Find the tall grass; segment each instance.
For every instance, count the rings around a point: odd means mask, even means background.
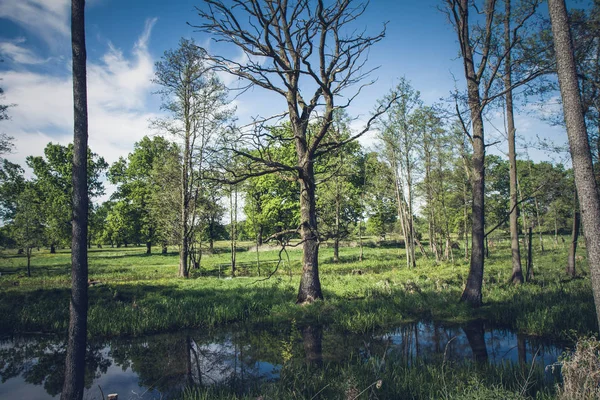
[[[341,262],[333,264],[333,250],[324,246],[320,252],[320,271],[325,301],[306,306],[294,305],[301,271],[301,251],[296,248],[290,250],[276,273],[266,281],[265,274],[273,271],[275,263],[263,264],[259,278],[253,251],[240,251],[237,258],[242,275],[229,280],[227,243],[217,243],[215,254],[204,254],[200,270],[193,270],[191,279],[177,279],[177,253],[145,255],[145,248],[94,249],[89,253],[90,271],[89,335],[133,335],[198,327],[207,328],[233,323],[278,324],[294,320],[302,324],[317,322],[352,332],[367,332],[421,319],[461,322],[482,318],[524,333],[570,339],[573,332],[580,335],[597,330],[590,284],[584,259],[578,266],[581,276],[572,280],[566,278],[563,270],[567,249],[560,248],[534,254],[535,281],[518,286],[509,283],[511,272],[509,242],[499,242],[486,263],[484,278],[484,307],[475,311],[458,301],[468,274],[468,265],[456,251],[455,262],[439,263],[421,258],[415,269],[406,269],[403,248],[366,246],[363,261],[358,261],[359,248],[341,247]],[[32,278],[25,277],[25,258],[9,251],[0,254],[0,330],[6,332],[66,332],[70,282],[68,250],[52,255],[43,250],[32,255]],[[261,261],[278,260],[278,249],[261,251]]]

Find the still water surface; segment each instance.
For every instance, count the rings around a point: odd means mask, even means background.
[[[379,368],[396,359],[410,367],[420,368],[424,365],[472,363],[483,367],[521,365],[535,361],[536,368],[543,369],[543,385],[554,385],[558,373],[544,367],[554,364],[565,348],[559,344],[515,334],[507,330],[491,328],[480,321],[466,325],[447,325],[430,322],[422,322],[400,326],[392,331],[360,335],[343,333],[321,326],[297,327],[293,324],[281,329],[250,329],[242,327],[236,329],[211,332],[191,331],[134,338],[116,338],[91,341],[88,347],[85,399],[101,399],[109,393],[119,393],[119,399],[154,399],[176,397],[186,387],[219,385],[232,388],[234,393],[243,394],[279,379],[283,367],[295,363],[337,371],[359,364],[372,363]],[[4,337],[0,339],[0,399],[43,399],[58,398],[62,387],[64,360],[66,348],[65,341],[54,336],[37,336]]]

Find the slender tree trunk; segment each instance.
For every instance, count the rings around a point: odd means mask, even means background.
[[[517,186],[516,140],[516,131],[514,119],[513,101],[512,90],[508,90],[505,96],[508,134],[509,160],[510,209],[511,212],[509,218],[510,224],[512,271],[511,281],[516,284],[524,282],[522,270],[519,241]],[[511,28],[510,24],[511,16],[511,0],[505,0],[505,19],[504,23],[505,33],[505,48],[509,49],[511,45]],[[511,52],[509,50],[505,59],[504,87],[507,89],[512,87],[512,65]]]
[[[257,272],[258,276],[261,276],[260,263],[260,255],[259,248],[261,240],[261,236],[259,233],[256,238],[256,256]]]
[[[56,248],[54,244],[52,243],[50,246],[50,254],[55,254],[56,252]]]
[[[562,99],[576,186],[578,194],[587,252],[597,316],[600,326],[600,199],[594,173],[587,133],[581,103],[577,78],[566,6],[564,0],[549,0],[548,3],[552,26],[554,44],[557,61],[557,70]]]
[[[532,251],[532,237],[533,233],[532,231],[532,227],[529,227],[527,237],[528,235],[527,245],[528,249],[527,266],[526,271],[527,281],[530,282],[533,278],[533,272]]]
[[[464,212],[463,219],[464,238],[465,244],[464,242],[465,252],[465,260],[469,260],[469,246],[468,223],[468,190],[467,183],[465,180],[463,188],[464,207],[463,208]]]
[[[31,270],[30,265],[31,267],[31,256],[32,248],[28,247],[26,247],[25,252],[26,250],[27,262],[27,276],[30,277],[31,277]]]
[[[537,199],[537,196],[534,196],[534,201],[536,212],[536,217],[538,234],[540,242],[540,249],[543,254],[545,250],[544,245],[542,232],[541,219],[539,209],[539,203]]]
[[[401,186],[400,178],[398,172],[398,164],[395,152],[392,155],[393,160],[391,160],[392,166],[394,170],[394,178],[396,197],[397,204],[398,210],[398,217],[400,218],[401,228],[403,233],[405,244],[405,251],[407,268],[410,268],[411,264],[410,254],[409,247],[409,237],[407,223],[405,219],[404,203]]]
[[[572,237],[571,244],[569,249],[568,262],[566,271],[567,275],[573,278],[576,276],[576,252],[578,244],[578,240],[580,228],[580,213],[576,203],[574,205],[573,212],[573,216]],[[575,196],[575,202],[579,201],[576,194]]]
[[[151,253],[151,247],[152,243],[149,241],[147,242],[146,243],[146,254],[150,255]]]
[[[181,194],[182,198],[181,213],[181,227],[180,231],[181,237],[180,242],[179,267],[178,276],[187,278],[189,274],[188,260],[189,256],[189,230],[188,226],[189,222],[189,216],[190,194],[188,190],[189,179],[188,172],[188,167],[190,155],[190,144],[189,135],[186,134],[184,148],[184,155],[182,173]]]
[[[310,303],[316,300],[323,298],[319,276],[318,265],[318,259],[319,245],[317,231],[317,226],[314,169],[313,162],[308,156],[308,154],[303,154],[300,158],[300,164],[302,169],[300,183],[300,198],[301,236],[303,243],[303,267],[297,299],[298,304]]]
[[[555,246],[554,247],[555,249],[558,248],[558,210],[555,209],[554,218],[554,226],[555,230],[554,241]]]
[[[72,0],[71,30],[72,42],[72,58],[74,109],[74,129],[73,172],[72,177],[73,187],[72,252],[71,259],[72,269],[71,274],[72,286],[69,313],[70,317],[69,322],[67,349],[65,364],[65,378],[61,395],[62,400],[79,400],[83,398],[85,371],[85,362],[87,331],[88,291],[88,270],[86,241],[88,232],[87,155],[88,129],[87,106],[86,60],[85,29],[85,0]]]
[[[339,253],[340,231],[340,204],[339,183],[336,179],[336,204],[335,227],[334,249],[333,262],[338,264],[339,260]]]
[[[363,245],[362,227],[363,222],[361,217],[361,221],[359,223],[359,244],[360,248],[359,257],[359,261],[362,261],[364,256]]]
[[[235,187],[236,186],[232,186],[230,192],[230,219],[231,253],[231,276],[235,278],[236,268],[236,240],[237,230],[236,232],[237,224],[237,193]]]

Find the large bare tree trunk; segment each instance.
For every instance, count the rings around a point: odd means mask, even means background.
[[[564,0],[547,0],[551,19],[559,82],[563,104],[564,115],[566,124],[577,192],[579,201],[588,257],[588,264],[590,269],[592,286],[597,314],[597,318],[600,318],[600,199],[594,173],[591,154],[580,97],[566,6]]]
[[[318,268],[318,256],[319,246],[317,232],[316,204],[314,171],[312,160],[307,160],[303,160],[302,177],[300,180],[301,236],[303,243],[303,268],[297,300],[297,304],[309,303],[319,299],[323,299],[320,282]]]
[[[508,133],[509,161],[510,208],[510,214],[509,218],[510,222],[511,249],[512,259],[512,275],[511,279],[513,283],[518,284],[524,281],[522,270],[519,241],[518,214],[517,187],[517,172],[515,136],[516,132],[514,117],[512,89],[512,78],[511,53],[509,50],[505,59],[505,66],[504,85],[508,90],[505,96],[506,106],[506,113]],[[505,19],[504,23],[505,33],[505,48],[509,49],[511,45],[511,29],[510,25],[511,13],[511,0],[505,0]]]
[[[88,294],[88,271],[86,243],[88,232],[87,155],[88,130],[87,107],[86,58],[85,29],[85,0],[72,0],[72,14],[71,19],[74,114],[73,176],[72,174],[73,192],[72,249],[71,256],[72,268],[71,272],[72,286],[69,310],[70,316],[68,334],[67,351],[65,365],[65,378],[61,395],[61,399],[66,400],[82,399],[84,388],[87,329]]]

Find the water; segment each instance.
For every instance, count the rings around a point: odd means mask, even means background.
[[[319,370],[331,380],[337,378],[336,374],[346,375],[346,370],[367,369],[377,375],[393,362],[412,368],[421,368],[425,365],[446,365],[454,368],[458,365],[466,364],[483,368],[524,365],[533,361],[543,377],[538,385],[554,385],[557,373],[545,367],[554,364],[563,350],[563,346],[538,339],[517,335],[507,330],[493,329],[480,322],[461,326],[422,322],[402,326],[392,331],[361,335],[344,333],[318,326],[295,327],[295,323],[281,329],[264,329],[252,330],[242,327],[234,331],[201,332],[194,331],[155,335],[138,338],[116,338],[89,342],[86,372],[86,399],[101,399],[109,393],[118,393],[120,399],[154,399],[176,397],[187,386],[224,387],[236,394],[244,394],[276,382],[290,371],[299,376],[305,374],[307,366]],[[0,399],[41,399],[58,398],[62,387],[65,350],[65,340],[52,336],[3,337],[0,341]]]

